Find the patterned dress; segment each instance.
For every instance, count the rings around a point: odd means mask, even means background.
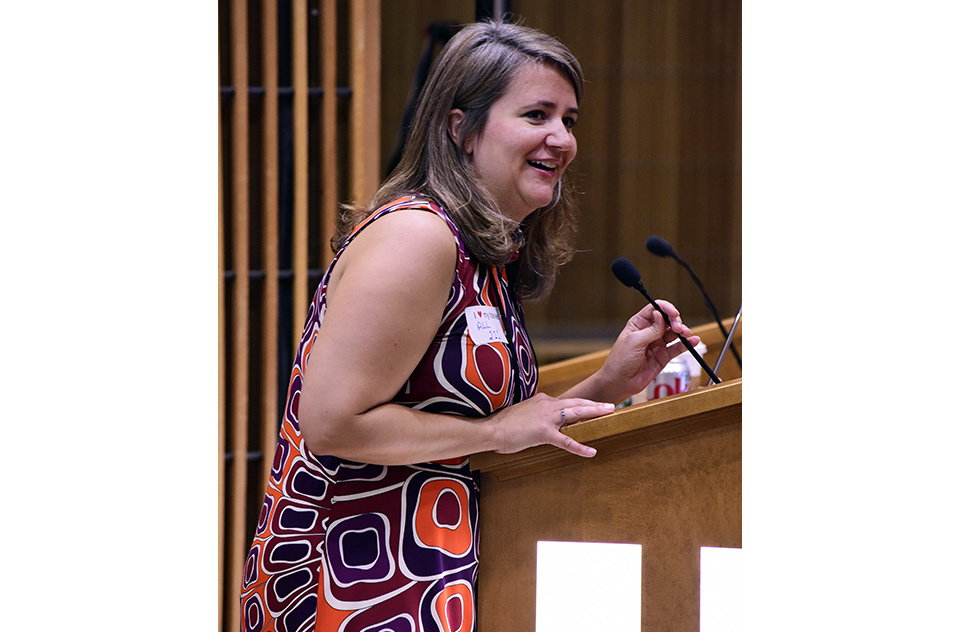
[[[478,547],[478,480],[470,469],[467,455],[456,459],[403,466],[366,465],[308,451],[299,431],[297,412],[303,372],[326,309],[326,286],[338,254],[315,292],[293,368],[280,435],[255,537],[244,569],[241,603],[243,631],[400,632],[453,632],[474,630]],[[519,302],[509,297],[505,270],[489,268],[472,260],[454,224],[439,206],[427,198],[408,196],[384,206],[357,227],[345,244],[376,218],[402,208],[426,209],[444,218],[459,244],[456,272],[439,330],[422,359],[393,402],[422,410],[478,418],[534,395],[538,373]],[[488,311],[502,316],[488,331],[478,332],[488,323]]]

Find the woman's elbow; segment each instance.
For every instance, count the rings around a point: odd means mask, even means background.
[[[320,401],[313,397],[308,397],[301,393],[299,405],[297,419],[301,435],[309,451],[315,454],[337,456],[341,456],[345,434],[341,431],[346,425],[345,415],[336,412]]]

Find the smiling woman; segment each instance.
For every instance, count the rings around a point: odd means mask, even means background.
[[[673,304],[657,301],[670,316],[670,326],[649,306],[630,319],[602,368],[558,398],[537,394],[537,364],[524,323],[523,301],[549,292],[558,267],[571,256],[575,206],[562,193],[562,179],[578,148],[572,134],[583,86],[582,71],[571,53],[553,38],[528,28],[500,23],[468,25],[448,43],[422,91],[401,162],[367,207],[351,207],[334,242],[337,252],[314,294],[293,368],[284,416],[269,483],[243,576],[243,629],[248,631],[475,630],[474,588],[478,562],[478,485],[468,455],[486,451],[512,453],[547,443],[584,458],[596,453],[559,431],[564,426],[613,412],[614,404],[639,391],[682,349],[666,346],[680,334],[690,335]]]
[[[577,119],[578,108],[574,87],[568,78],[549,63],[523,65],[516,73],[512,83],[522,86],[522,90],[510,90],[490,108],[484,129],[480,135],[473,134],[467,138],[461,138],[460,129],[466,114],[458,108],[451,111],[449,128],[453,139],[471,160],[478,178],[485,184],[505,215],[519,223],[534,211],[551,203],[558,182],[577,151],[577,144],[571,130]]]

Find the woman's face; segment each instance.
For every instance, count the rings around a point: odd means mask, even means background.
[[[471,158],[478,177],[496,199],[502,211],[519,223],[532,212],[551,203],[557,183],[576,153],[577,145],[571,130],[578,117],[578,104],[572,84],[564,74],[547,64],[529,63],[517,71],[504,95],[491,106],[485,126],[480,134],[464,140],[464,150]],[[456,121],[460,122],[462,112],[455,110],[449,121],[452,135],[458,143]]]

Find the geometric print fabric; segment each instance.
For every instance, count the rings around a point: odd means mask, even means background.
[[[315,293],[293,369],[284,416],[269,482],[243,577],[242,616],[244,632],[388,632],[466,632],[474,629],[478,549],[478,482],[465,456],[447,461],[398,466],[363,464],[309,452],[300,434],[297,419],[298,395],[312,340],[320,328],[325,305],[325,287],[336,257]],[[406,208],[424,209],[441,215],[455,235],[459,251],[456,274],[439,331],[425,356],[393,401],[426,411],[480,417],[534,394],[538,374],[519,308],[500,288],[507,283],[501,270],[491,270],[471,260],[454,224],[435,203],[424,198],[408,196],[380,209],[354,231],[343,247],[369,223],[388,212]],[[468,335],[465,308],[476,305],[498,308],[511,342],[476,345]]]

